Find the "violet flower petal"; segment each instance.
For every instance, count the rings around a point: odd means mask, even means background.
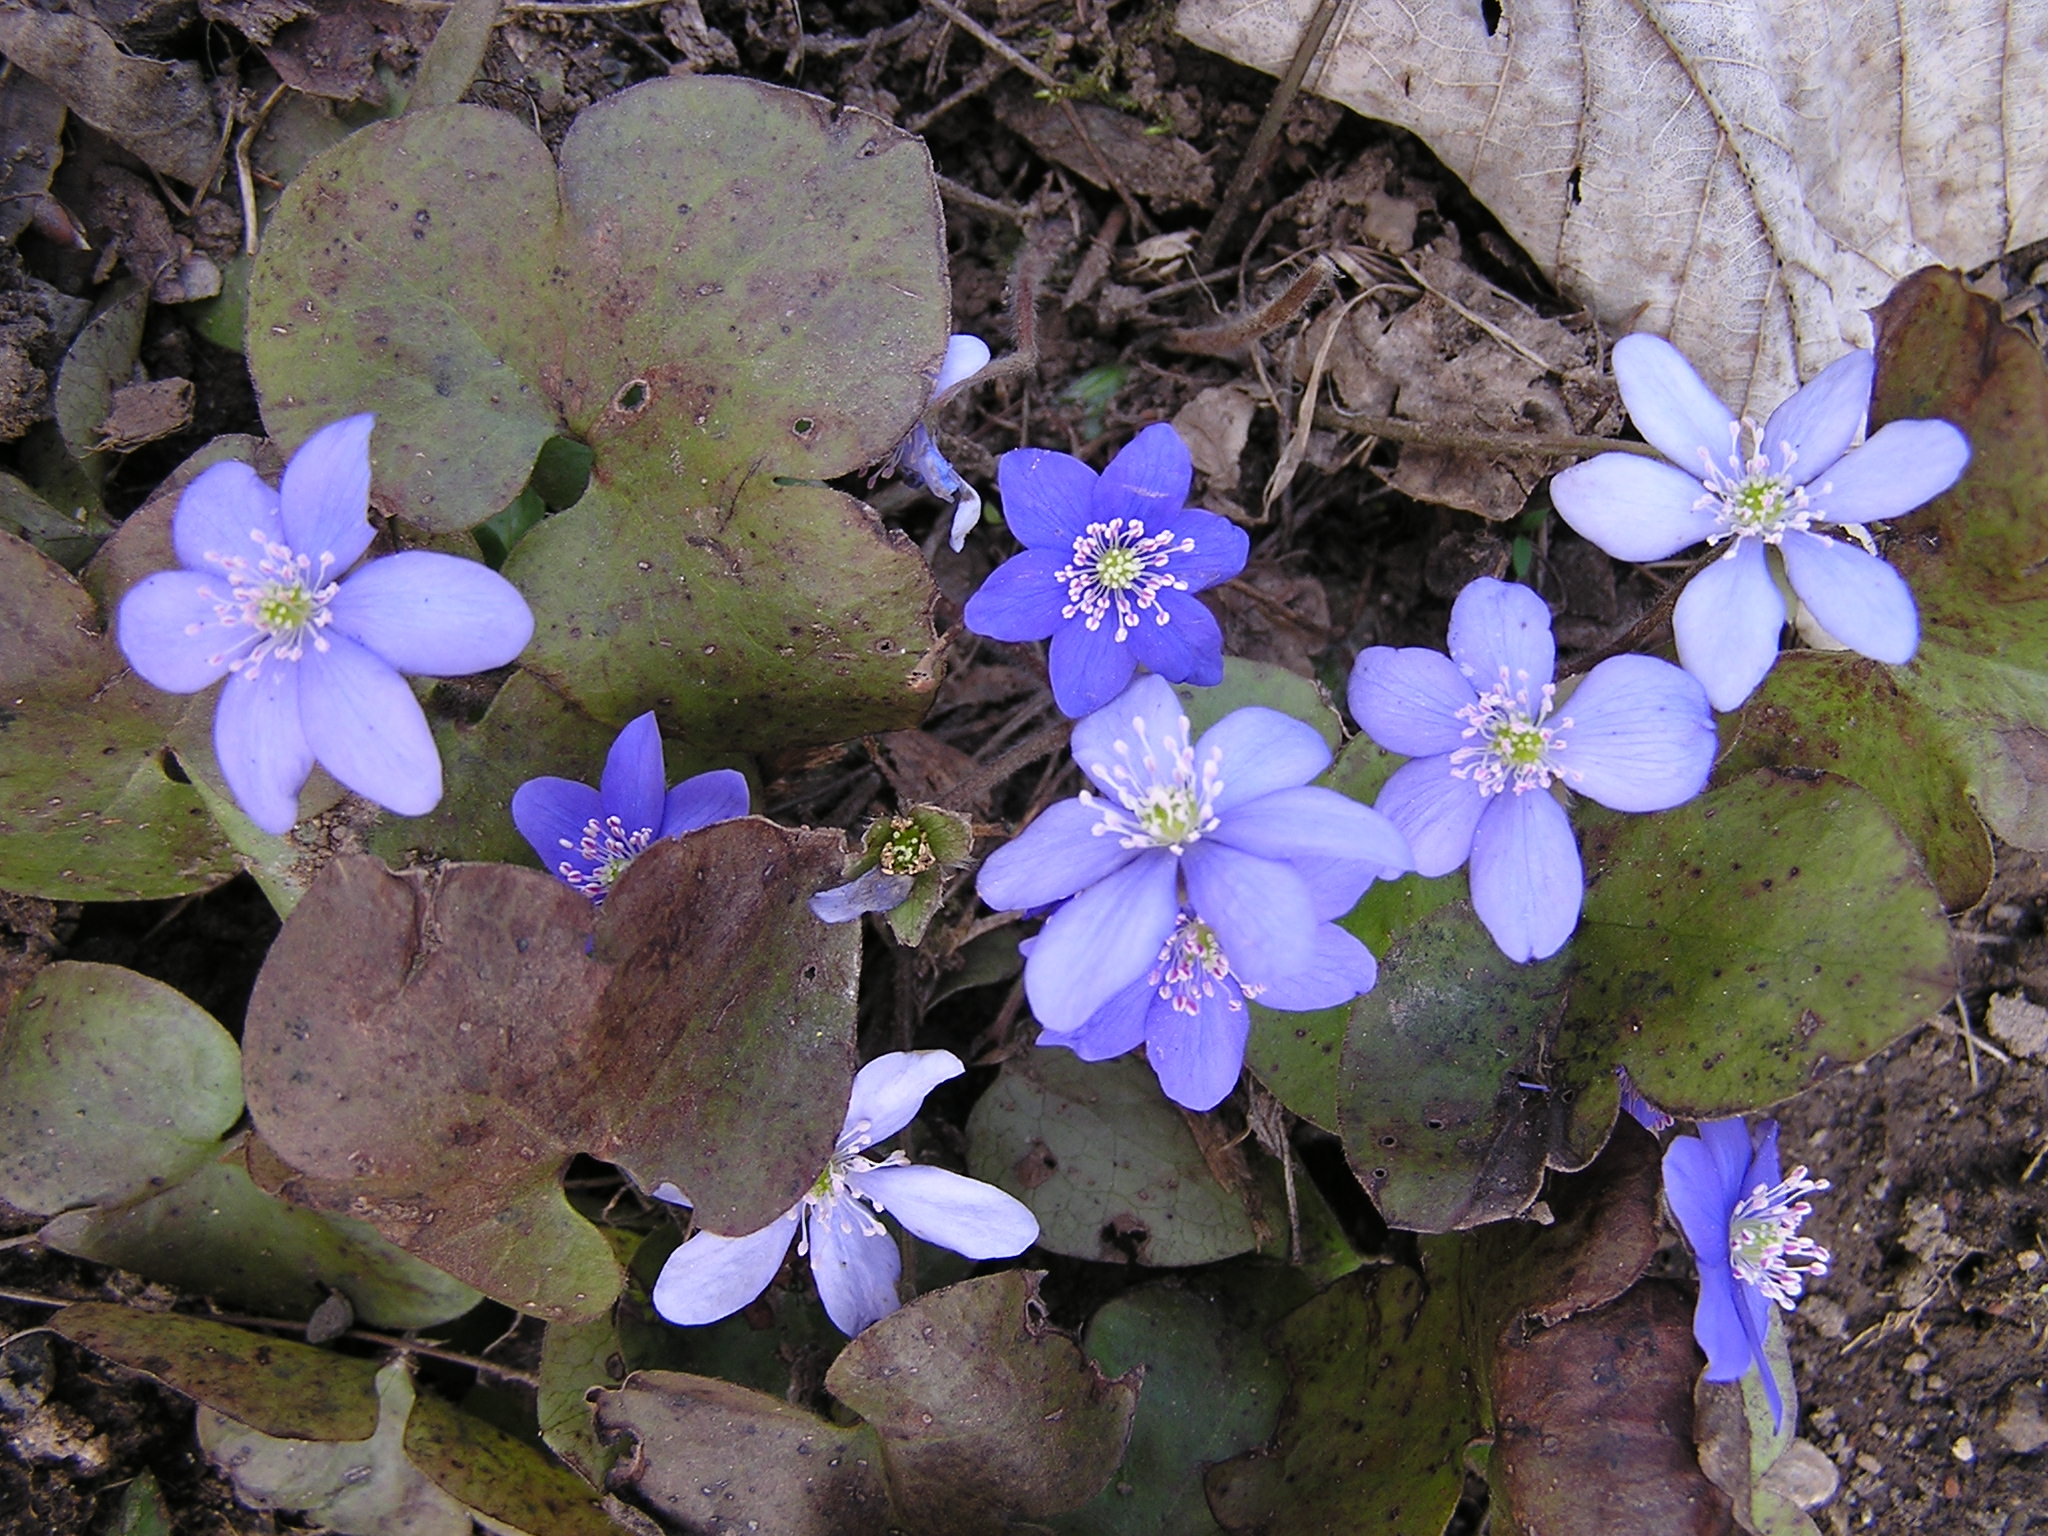
[[[989,855],[977,875],[977,889],[982,899],[995,911],[1023,911],[1069,897],[1107,877],[1139,855],[1137,850],[1124,848],[1116,837],[1095,834],[1102,821],[1102,809],[1070,798],[1050,805],[1017,836]]]
[[[963,609],[963,623],[971,632],[994,640],[1016,643],[1046,639],[1059,630],[1068,587],[1056,574],[1069,557],[1066,552],[1049,548],[1027,549],[998,566],[968,600]]]
[[[848,1198],[807,1208],[806,1220],[811,1268],[819,1296],[830,1319],[845,1335],[854,1336],[900,1307],[897,1291],[901,1262],[896,1242],[884,1231],[873,1230],[866,1212],[841,1209],[854,1203]]]
[[[1895,666],[1910,661],[1918,648],[1919,624],[1913,594],[1904,579],[1890,564],[1847,542],[1799,532],[1788,532],[1782,546],[1787,572],[1795,592],[1828,634],[1855,652]]]
[[[652,1288],[652,1300],[657,1312],[671,1323],[686,1326],[712,1324],[742,1309],[764,1292],[781,1266],[797,1233],[800,1205],[758,1231],[737,1238],[699,1231],[670,1254]]]
[[[407,551],[369,561],[342,583],[329,608],[333,631],[348,636],[403,674],[437,677],[463,676],[501,666],[517,657],[533,634],[534,618],[520,591],[480,562],[429,551]]]
[[[265,544],[281,542],[284,528],[278,514],[278,493],[258,477],[253,467],[241,461],[214,464],[194,478],[182,492],[172,519],[172,542],[177,559],[188,570],[207,573],[219,580],[223,569],[208,556],[242,556],[253,561],[261,555],[261,546],[252,534],[261,533]],[[341,573],[331,569],[329,579]]]
[[[245,814],[264,832],[277,836],[289,832],[298,819],[298,794],[314,766],[314,751],[301,724],[301,675],[297,667],[272,664],[230,676],[222,689],[214,717],[214,748],[224,781]]]
[[[1158,1000],[1149,972],[1116,993],[1079,1028],[1069,1031],[1043,1030],[1037,1044],[1043,1047],[1059,1046],[1073,1050],[1080,1059],[1093,1062],[1119,1057],[1146,1042],[1148,1012]]]
[[[1162,848],[1143,851],[1117,871],[1079,893],[1048,918],[1025,967],[1026,992],[1035,1017],[1050,1029],[1080,1028],[1108,999],[1151,968],[1174,926],[1179,908],[1176,889],[1177,860]]]
[[[1037,1240],[1040,1226],[1030,1210],[1014,1197],[986,1183],[937,1167],[921,1165],[887,1165],[849,1174],[847,1183],[858,1194],[872,1197],[872,1202],[918,1238],[977,1261],[1014,1257]]]
[[[1073,544],[1087,529],[1097,474],[1072,455],[1051,450],[1022,448],[1005,452],[998,460],[998,488],[1005,522],[1019,542],[1029,547],[1055,549],[1064,564]]]
[[[1137,775],[1171,773],[1171,765],[1160,759],[1153,770],[1143,767],[1147,756],[1158,759],[1164,742],[1184,736],[1186,719],[1177,695],[1164,679],[1148,674],[1139,677],[1104,706],[1077,720],[1070,735],[1070,755],[1099,790],[1113,797],[1117,791],[1116,771],[1125,767]],[[1204,755],[1198,750],[1198,764]]]
[[[1430,649],[1376,646],[1359,653],[1353,664],[1346,697],[1354,719],[1372,740],[1388,751],[1411,757],[1447,754],[1467,744],[1465,723],[1456,712],[1477,703],[1477,691],[1450,656]]]
[[[658,828],[659,838],[669,838],[723,821],[741,818],[749,814],[750,794],[745,775],[736,770],[720,769],[697,774],[683,780],[667,791]]]
[[[1861,431],[1867,414],[1875,372],[1874,353],[1861,348],[1833,362],[1772,412],[1762,432],[1761,446],[1775,464],[1783,466],[1787,446],[1792,454],[1791,480],[1794,485],[1804,485],[1836,463]]]
[[[1626,410],[1643,438],[1679,467],[1704,471],[1703,454],[1716,466],[1723,465],[1734,447],[1735,417],[1677,348],[1663,338],[1638,332],[1618,340],[1612,351],[1612,365]]]
[[[231,661],[261,640],[259,631],[220,623],[209,594],[224,589],[224,577],[193,570],[158,571],[132,586],[119,604],[115,628],[117,641],[132,670],[152,686],[182,695],[203,689],[227,673]]]
[[[1247,982],[1260,984],[1301,969],[1311,961],[1316,917],[1307,884],[1285,863],[1255,856],[1207,838],[1191,846],[1180,863],[1191,907],[1214,931],[1234,971]]]
[[[404,679],[382,660],[345,637],[330,634],[323,650],[309,643],[297,668],[300,678],[300,716],[307,741],[321,765],[344,786],[400,815],[424,815],[435,807],[442,795],[442,770],[437,748],[420,706]]]
[[[1380,868],[1407,868],[1412,858],[1405,838],[1385,815],[1329,788],[1311,785],[1274,791],[1230,808],[1207,838],[1267,859],[1292,863],[1297,860],[1335,857]]]
[[[1174,575],[1186,581],[1190,592],[1200,592],[1241,573],[1249,557],[1249,537],[1245,530],[1220,515],[1197,509],[1185,509],[1172,515],[1169,523],[1174,533],[1195,543],[1194,550],[1173,556],[1171,568]]]
[[[1142,520],[1148,532],[1174,525],[1174,515],[1183,511],[1192,482],[1192,461],[1189,449],[1171,425],[1163,422],[1145,427],[1117,453],[1094,485],[1090,506],[1090,521],[1105,522],[1115,518]]]
[[[1690,800],[1704,789],[1719,745],[1712,714],[1703,686],[1692,675],[1658,658],[1624,654],[1599,663],[1585,678],[1566,705],[1571,725],[1559,756],[1569,787],[1604,805],[1627,813],[1665,810]]]
[[[1160,1002],[1150,1010],[1147,1035],[1147,1059],[1168,1099],[1196,1113],[1212,1109],[1230,1095],[1241,1078],[1250,1017],[1237,989],[1226,982],[1197,1000],[1197,1011],[1192,1017]]]
[[[814,917],[829,925],[854,921],[866,913],[891,911],[907,899],[915,883],[915,876],[886,872],[877,865],[847,883],[820,891],[809,898],[807,905]]]
[[[1052,637],[1047,661],[1056,704],[1066,715],[1077,718],[1096,711],[1113,700],[1130,681],[1137,665],[1132,649],[1116,640],[1114,624],[1106,620],[1095,630],[1077,620],[1063,624]]]
[[[1321,734],[1303,721],[1262,706],[1246,706],[1228,713],[1194,743],[1196,771],[1213,755],[1220,755],[1223,783],[1210,804],[1220,816],[1267,794],[1304,785],[1328,768],[1333,757]]]
[[[1313,947],[1309,963],[1298,970],[1268,980],[1257,999],[1262,1006],[1282,1011],[1306,1011],[1338,1006],[1372,989],[1377,979],[1377,962],[1364,943],[1333,922],[1322,922],[1313,931]]]
[[[1482,577],[1467,584],[1454,602],[1449,625],[1449,656],[1481,692],[1496,685],[1504,669],[1516,687],[1526,686],[1532,694],[1554,678],[1555,652],[1549,609],[1542,598],[1528,586]]]
[[[583,862],[575,851],[589,822],[603,817],[599,792],[585,784],[555,776],[543,776],[522,783],[511,796],[510,811],[515,825],[548,872],[553,873],[565,859],[583,868]]]
[[[1409,847],[1415,872],[1433,878],[1448,874],[1465,863],[1471,852],[1476,829],[1487,802],[1471,779],[1454,776],[1448,754],[1414,759],[1397,769],[1380,791],[1374,806],[1401,832]]]
[[[929,1093],[938,1085],[964,1074],[965,1066],[956,1055],[946,1050],[888,1052],[864,1065],[855,1076],[840,1134],[852,1151],[889,1139],[915,1119]]]
[[[1223,681],[1223,634],[1215,618],[1200,601],[1184,593],[1170,590],[1161,592],[1155,602],[1169,620],[1164,625],[1145,615],[1130,632],[1126,642],[1138,663],[1164,679],[1211,687]]]
[[[1766,565],[1762,544],[1747,538],[1736,545],[1734,553],[1712,562],[1686,585],[1673,611],[1673,625],[1680,662],[1703,683],[1712,706],[1723,712],[1739,708],[1774,665],[1786,614],[1784,603]]]
[[[347,571],[367,549],[375,533],[367,518],[371,473],[368,445],[375,417],[363,414],[341,419],[320,428],[292,455],[282,478],[279,493],[280,513],[288,544],[295,554],[311,557],[316,571],[323,554],[332,556],[328,579]]]
[[[1506,793],[1492,797],[1476,828],[1470,863],[1470,884],[1473,908],[1504,955],[1521,963],[1548,958],[1564,945],[1575,928],[1583,900],[1584,872],[1576,841],[1567,813],[1549,793],[1537,791],[1522,794]]]
[[[657,831],[663,819],[666,780],[660,734],[655,714],[651,710],[631,720],[621,729],[608,752],[598,790],[604,815],[617,818],[630,833],[642,830]]]
[[[1972,452],[1967,437],[1949,422],[1933,419],[1892,421],[1830,466],[1818,482],[1807,487],[1809,507],[1819,520],[1841,523],[1868,523],[1903,516],[1953,487],[1969,463]]]
[[[1617,559],[1640,562],[1664,559],[1707,538],[1720,528],[1716,513],[1696,507],[1704,491],[1699,475],[1641,455],[1615,452],[1602,454],[1561,471],[1552,482],[1552,500],[1563,520],[1584,538]]]

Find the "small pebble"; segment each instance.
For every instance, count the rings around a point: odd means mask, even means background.
[[[1902,1366],[1906,1372],[1916,1375],[1924,1373],[1932,1363],[1932,1357],[1924,1351],[1915,1351],[1906,1356]]]
[[[1958,1438],[1954,1441],[1951,1450],[1956,1459],[1966,1464],[1974,1463],[1976,1455],[1975,1447],[1970,1437],[1966,1435]]]
[[[2043,1264],[2043,1258],[2040,1252],[2034,1249],[2024,1249],[2017,1255],[2016,1261],[2020,1269],[2024,1272],[2030,1273]]]

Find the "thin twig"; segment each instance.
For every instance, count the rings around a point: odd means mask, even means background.
[[[987,196],[974,189],[941,174],[935,176],[942,197],[957,204],[1009,220],[1021,226],[1028,222],[1030,216],[1026,209]]]
[[[286,92],[287,86],[280,84],[272,90],[235,142],[234,159],[244,218],[245,253],[252,255],[258,250],[258,224],[254,180],[250,154],[254,139],[267,122],[268,117]]]
[[[582,4],[570,0],[509,0],[503,7],[503,14],[552,15],[573,16],[623,13],[654,8],[668,0],[583,0]],[[390,4],[402,9],[429,11],[445,11],[453,8],[454,0],[386,0]]]
[[[1264,114],[1220,201],[1210,225],[1197,248],[1195,266],[1202,269],[1213,265],[1231,225],[1239,218],[1252,183],[1263,170],[1309,68],[1320,49],[1336,13],[1337,0],[1321,0],[1306,27],[1287,71],[1278,82]]]
[[[1023,766],[1057,752],[1067,741],[1072,731],[1072,722],[1064,718],[1047,726],[987,764],[948,786],[934,798],[934,803],[947,809],[958,809]]]
[[[1044,87],[1057,92],[1061,89],[1060,82],[1052,75],[949,0],[920,0],[920,4],[950,21],[988,49]]]
[[[1553,364],[1521,343],[1506,331],[1435,286],[1404,258],[1399,258],[1399,266],[1415,284],[1495,339],[1546,373],[1557,371]]]

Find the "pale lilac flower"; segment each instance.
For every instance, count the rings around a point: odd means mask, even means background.
[[[923,420],[919,421],[877,473],[898,475],[907,484],[951,502],[954,508],[949,531],[949,545],[956,553],[964,547],[965,538],[979,520],[983,503],[977,491],[959,475],[937,446]],[[980,338],[965,334],[952,335],[934,386],[929,409],[937,407],[988,364],[992,353]]]
[[[1069,1048],[1086,1061],[1106,1060],[1142,1046],[1166,1097],[1193,1111],[1211,1110],[1233,1091],[1241,1074],[1249,1029],[1248,999],[1280,1011],[1304,1011],[1341,1005],[1371,989],[1377,980],[1376,960],[1362,942],[1332,921],[1313,925],[1311,962],[1264,985],[1247,982],[1235,972],[1214,928],[1184,906],[1151,968],[1110,999],[1075,1031],[1043,1033],[1040,1046]]]
[[[981,898],[997,910],[1025,910],[1059,902],[1028,954],[1024,980],[1034,1016],[1047,1030],[1122,1029],[1100,1040],[1126,1039],[1143,987],[1167,989],[1164,1003],[1214,1034],[1166,1043],[1204,1057],[1189,1094],[1207,1094],[1225,1070],[1234,1083],[1243,1052],[1236,1003],[1245,993],[1292,997],[1295,989],[1364,991],[1374,982],[1375,964],[1363,945],[1331,922],[1349,911],[1372,880],[1410,867],[1408,846],[1386,817],[1332,790],[1309,785],[1332,761],[1329,748],[1313,727],[1268,708],[1234,710],[1192,743],[1188,719],[1167,682],[1148,675],[1074,727],[1071,751],[1097,789],[1054,804],[984,863],[977,880]],[[1121,1025],[1097,1018],[1103,1009],[1122,1000]]]
[[[965,605],[963,621],[972,632],[1004,642],[1050,639],[1049,668],[1056,704],[1076,718],[1102,708],[1123,691],[1140,664],[1169,681],[1212,686],[1223,680],[1222,633],[1212,614],[1191,595],[1237,575],[1248,559],[1249,537],[1228,520],[1184,505],[1193,478],[1190,452],[1171,426],[1160,422],[1139,432],[1099,476],[1074,456],[1050,450],[1016,449],[1003,455],[997,466],[1005,520],[1025,550],[996,569]]]
[[[1624,403],[1642,436],[1673,463],[1622,453],[1603,454],[1557,475],[1552,498],[1566,523],[1613,557],[1633,561],[1662,560],[1693,544],[1727,545],[1721,559],[1699,573],[1681,594],[1672,618],[1680,662],[1702,681],[1715,708],[1732,711],[1746,700],[1774,663],[1787,610],[1765,556],[1777,548],[1792,590],[1823,629],[1847,648],[1885,663],[1904,664],[1918,648],[1918,613],[1904,579],[1872,552],[1825,532],[1831,524],[1868,544],[1863,524],[1907,514],[1956,483],[1971,456],[1966,436],[1949,422],[1927,419],[1893,421],[1852,449],[1865,424],[1875,365],[1870,351],[1855,351],[1825,369],[1775,410],[1762,428],[1731,413],[1678,351],[1662,338],[1638,333],[1615,344],[1614,370]]]
[[[133,587],[120,602],[116,635],[129,664],[142,679],[173,693],[193,693],[225,677],[214,720],[214,744],[223,777],[242,810],[265,832],[282,835],[297,821],[297,795],[316,761],[345,787],[401,815],[425,815],[442,797],[441,763],[424,714],[402,674],[456,677],[513,661],[532,635],[533,617],[518,590],[479,562],[418,550],[370,560],[350,572],[375,537],[367,515],[371,473],[368,446],[374,418],[364,413],[322,427],[293,455],[275,491],[244,462],[217,463],[195,478],[181,495],[172,523],[173,548],[184,569],[155,573]]]
[[[612,743],[599,788],[549,775],[526,781],[514,792],[510,808],[515,825],[549,871],[599,905],[633,861],[654,842],[748,814],[749,793],[744,775],[730,768],[698,774],[666,790],[660,731],[651,710],[628,723]]]
[[[1472,907],[1504,953],[1518,962],[1546,958],[1562,946],[1575,928],[1583,898],[1583,866],[1567,812],[1552,788],[1555,783],[1619,811],[1642,812],[1671,808],[1696,796],[1706,783],[1718,744],[1707,700],[1697,680],[1666,662],[1637,654],[1614,657],[1591,669],[1562,707],[1557,703],[1550,615],[1542,599],[1529,588],[1484,577],[1469,584],[1452,606],[1448,654],[1420,648],[1371,647],[1356,659],[1348,691],[1353,716],[1380,746],[1413,759],[1394,771],[1375,802],[1407,838],[1419,874],[1446,876],[1469,860]]]
[[[1742,1118],[1701,1122],[1698,1137],[1677,1137],[1666,1150],[1663,1163],[1665,1197],[1696,1258],[1700,1286],[1694,1333],[1708,1359],[1707,1380],[1736,1382],[1755,1366],[1776,1419],[1782,1424],[1783,1401],[1765,1352],[1771,1306],[1790,1312],[1809,1281],[1825,1277],[1831,1259],[1827,1250],[1797,1231],[1812,1209],[1805,1197],[1830,1188],[1828,1181],[1810,1179],[1804,1165],[1780,1178],[1777,1122],[1761,1122],[1755,1142]]]
[[[773,1280],[794,1240],[808,1254],[820,1299],[835,1326],[851,1337],[899,1307],[900,1252],[877,1214],[887,1212],[916,1237],[976,1260],[1015,1257],[1038,1239],[1038,1223],[1028,1208],[1007,1193],[945,1169],[910,1164],[900,1150],[878,1160],[865,1155],[871,1147],[896,1135],[917,1115],[929,1091],[966,1070],[955,1054],[939,1050],[880,1055],[857,1073],[837,1146],[815,1184],[791,1209],[762,1230],[736,1238],[698,1231],[670,1255],[653,1287],[655,1309],[673,1324],[694,1325],[716,1322],[750,1304]],[[654,1194],[684,1204],[674,1186],[662,1185]]]

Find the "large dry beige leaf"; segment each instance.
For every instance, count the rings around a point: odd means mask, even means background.
[[[1480,0],[1342,0],[1332,35],[1305,82],[1311,90],[1419,134],[1556,282],[1611,328],[1665,333],[1729,399],[1767,410],[1816,369],[1873,337],[1867,311],[1904,275],[1930,262],[1969,267],[2048,235],[2048,0],[1502,0],[1490,34]],[[1272,74],[1285,69],[1317,0],[1181,0],[1177,26],[1193,41]]]

